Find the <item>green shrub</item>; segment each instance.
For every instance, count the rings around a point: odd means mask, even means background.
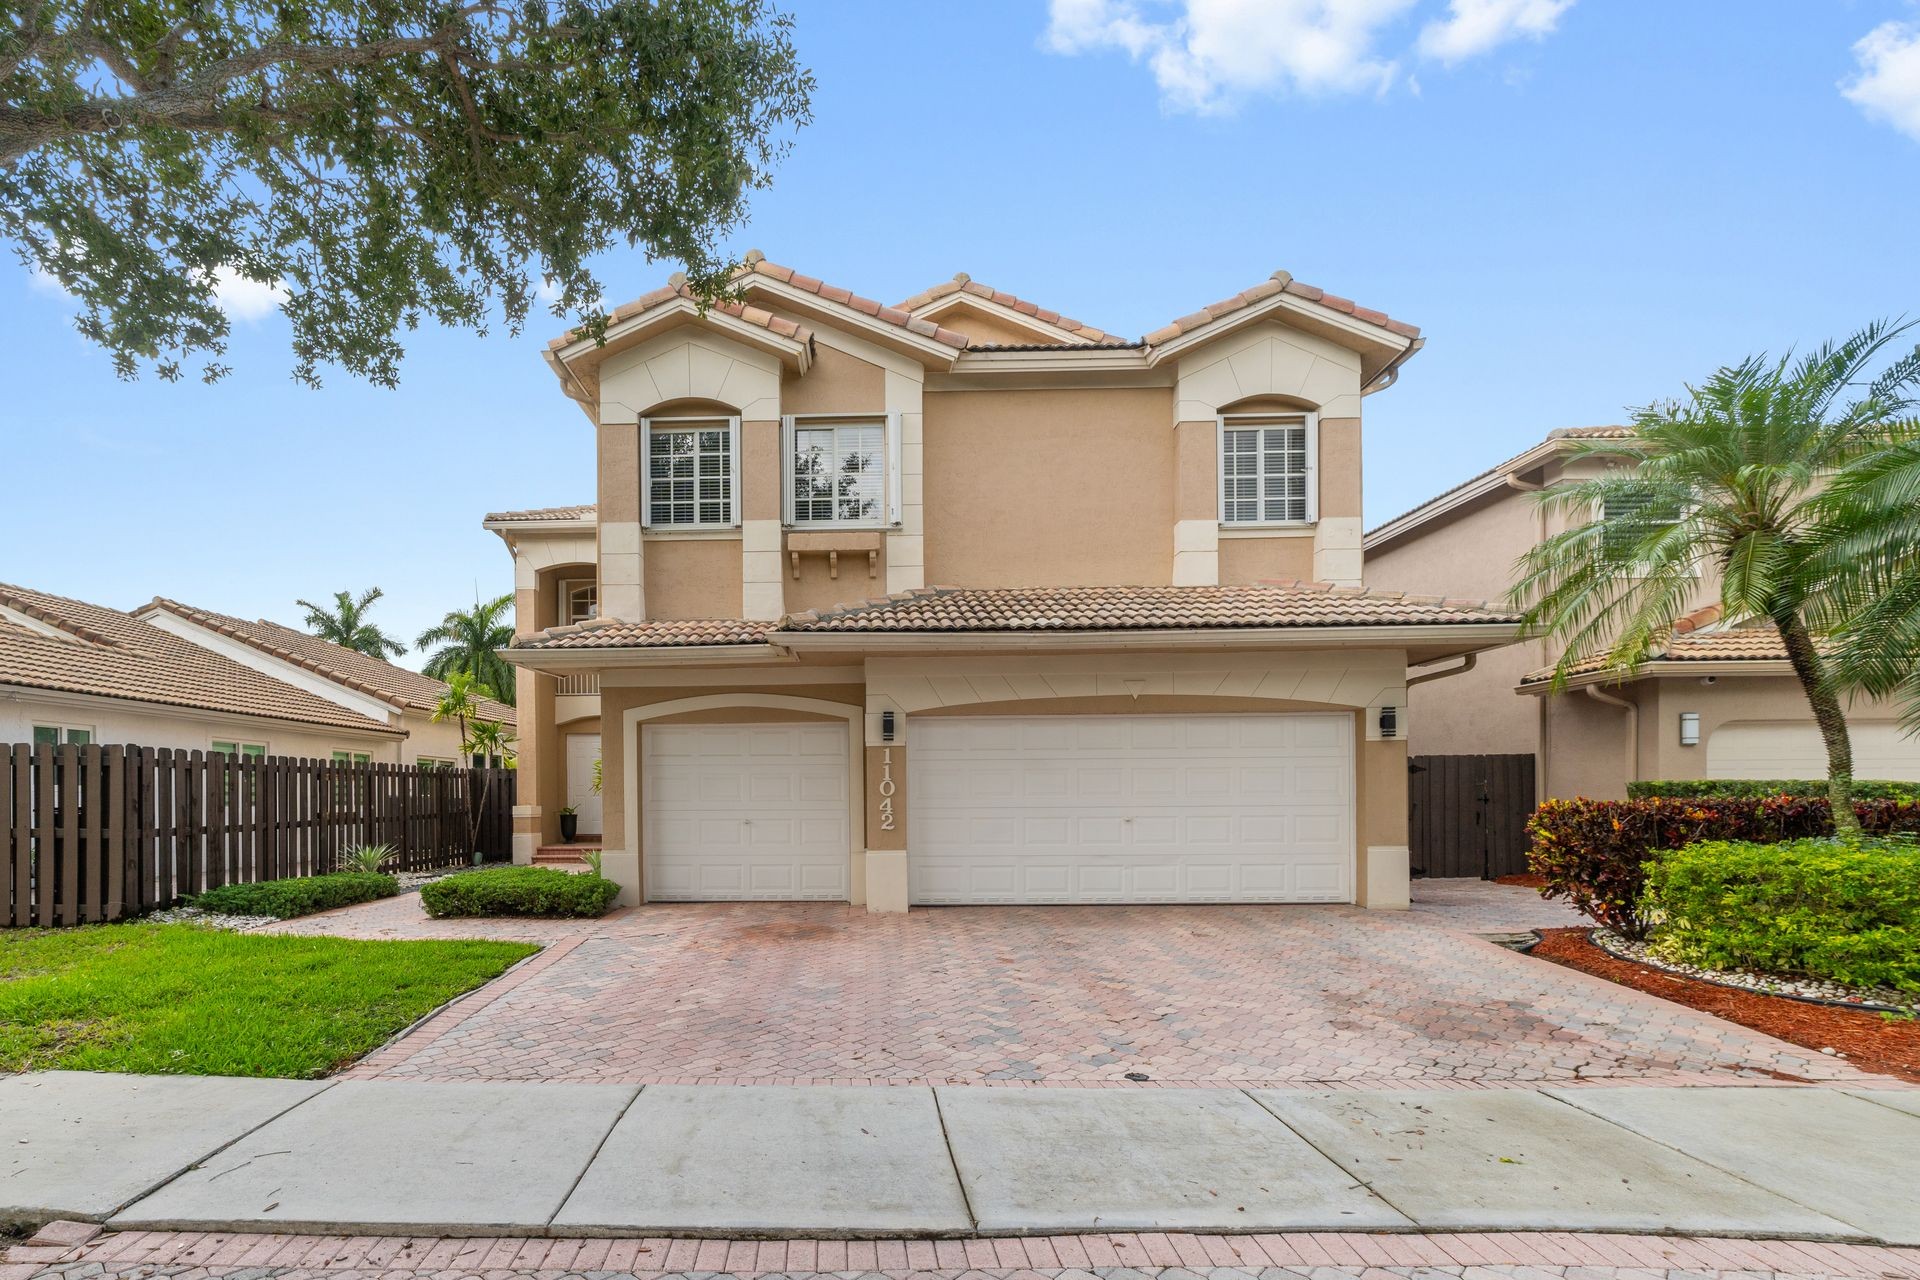
[[[1766,844],[1832,834],[1830,811],[1825,798],[1774,796],[1757,799],[1647,799],[1622,801],[1548,800],[1529,819],[1529,867],[1546,879],[1545,897],[1563,898],[1594,921],[1628,938],[1641,939],[1647,932],[1640,911],[1647,862],[1659,851],[1707,840],[1743,840]],[[1920,801],[1871,799],[1854,805],[1864,829],[1870,836],[1920,832]]]
[[[607,911],[620,891],[616,882],[593,875],[582,875],[545,867],[517,866],[451,875],[425,884],[421,891],[423,904],[429,916],[513,916],[598,917]]]
[[[1742,969],[1920,992],[1920,846],[1906,840],[1869,840],[1856,843],[1806,839],[1774,844],[1725,840],[1697,843],[1662,855],[1648,868],[1643,913],[1655,921],[1651,949],[1662,958],[1717,969]]]
[[[1669,798],[1682,799],[1741,799],[1773,796],[1826,797],[1828,784],[1821,780],[1691,779],[1687,780],[1653,780],[1630,782],[1627,787],[1629,799]],[[1853,786],[1855,801],[1890,800],[1920,800],[1920,783],[1855,779]]]
[[[221,914],[263,916],[286,919],[394,895],[400,890],[396,879],[388,874],[348,872],[311,877],[293,878],[223,886],[203,893],[190,900],[198,908]]]

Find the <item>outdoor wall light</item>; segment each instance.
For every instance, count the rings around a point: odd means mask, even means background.
[[[882,743],[891,743],[895,741],[896,725],[895,712],[891,710],[883,710],[880,717],[880,735]]]
[[[1697,746],[1700,740],[1700,714],[1696,712],[1681,712],[1679,716],[1679,741],[1681,746]]]
[[[1384,705],[1379,708],[1377,724],[1379,735],[1382,740],[1393,740],[1399,738],[1398,707],[1391,705]]]

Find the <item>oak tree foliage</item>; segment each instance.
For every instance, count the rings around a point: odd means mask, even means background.
[[[588,260],[620,244],[684,263],[696,293],[721,296],[728,266],[719,244],[808,118],[812,77],[797,62],[790,19],[762,0],[336,0],[253,5],[227,0],[0,0],[0,235],[78,300],[80,332],[109,350],[122,377],[149,367],[170,380],[194,363],[209,381],[222,376],[229,323],[215,291],[240,280],[276,289],[292,331],[295,377],[314,385],[326,364],[386,386],[396,383],[404,333],[422,323],[517,332],[536,304],[603,332],[603,293]]]

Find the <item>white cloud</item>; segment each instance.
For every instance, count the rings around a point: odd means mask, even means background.
[[[1312,94],[1385,91],[1398,77],[1398,62],[1377,53],[1374,42],[1381,28],[1410,8],[1415,0],[1178,0],[1161,0],[1147,8],[1138,0],[1051,0],[1046,46],[1063,55],[1114,49],[1149,65],[1169,108],[1209,113],[1230,109],[1238,98],[1265,90]]]
[[[64,298],[69,296],[57,278],[42,266],[35,264],[30,271],[28,279],[29,287],[34,291],[50,297]]]
[[[221,267],[215,273],[215,298],[231,320],[250,322],[260,319],[277,310],[287,301],[289,294],[283,283],[262,283],[239,275],[229,268]]]
[[[1421,32],[1417,46],[1422,55],[1450,65],[1484,54],[1497,46],[1522,37],[1540,40],[1554,31],[1561,16],[1572,6],[1574,0],[1450,0],[1447,17],[1429,22]]]
[[[1871,119],[1887,123],[1920,141],[1920,23],[1889,21],[1872,30],[1852,47],[1860,69],[1857,75],[1840,85],[1843,94]]]
[[[1420,0],[1049,0],[1050,23],[1043,44],[1060,55],[1116,50],[1150,67],[1167,108],[1207,114],[1231,110],[1240,99],[1265,91],[1302,94],[1381,93],[1399,85],[1417,93],[1417,85],[1402,70],[1403,55],[1379,47],[1386,34]],[[1576,0],[1450,0],[1445,16],[1432,19],[1421,32],[1416,47],[1419,54],[1451,65],[1518,38],[1544,39]]]

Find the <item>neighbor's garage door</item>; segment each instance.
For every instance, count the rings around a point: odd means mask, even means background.
[[[919,904],[1102,902],[1343,902],[1353,900],[1353,721],[1348,715],[1277,715],[922,718],[915,721],[907,753],[910,899]]]
[[[642,809],[645,897],[654,901],[848,899],[850,849],[848,823],[848,730],[844,724],[793,724],[642,726]]]
[[[1827,754],[1818,730],[1811,721],[1779,722],[1748,721],[1728,723],[1711,732],[1707,744],[1707,778],[1820,780],[1827,775]],[[1920,740],[1905,736],[1897,724],[1885,722],[1859,722],[1848,725],[1857,779],[1920,781]]]

